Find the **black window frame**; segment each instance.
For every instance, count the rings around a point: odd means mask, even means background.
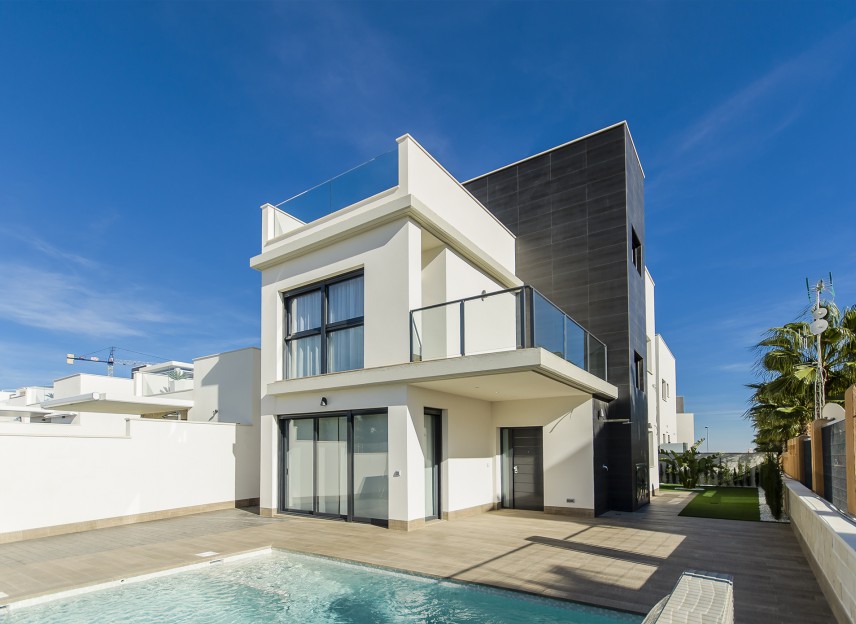
[[[364,269],[359,269],[282,293],[282,303],[284,311],[283,348],[283,379],[295,379],[312,377],[317,375],[305,375],[301,377],[289,377],[288,362],[289,345],[291,341],[318,335],[320,336],[320,362],[318,376],[328,373],[327,350],[328,336],[338,331],[356,327],[364,327],[365,309],[365,284]],[[361,316],[332,323],[328,323],[328,291],[330,286],[359,277],[362,278],[364,291],[363,312]],[[290,326],[290,299],[316,291],[321,291],[321,322],[320,327],[289,334]],[[358,368],[348,370],[358,370],[365,367],[365,347],[363,353],[363,362]]]
[[[385,414],[387,418],[387,455],[390,451],[389,434],[389,407],[379,407],[348,410],[339,410],[327,412],[312,412],[292,414],[281,414],[276,417],[279,431],[277,444],[278,450],[278,490],[277,513],[308,516],[331,519],[339,519],[349,522],[370,524],[388,528],[389,519],[365,517],[355,515],[355,496],[353,478],[354,472],[355,440],[354,425],[355,417],[360,415]],[[347,460],[347,508],[344,514],[334,514],[315,511],[318,506],[318,464],[317,445],[319,433],[319,419],[328,417],[343,417],[347,419],[346,436]],[[288,475],[287,452],[289,447],[288,424],[290,420],[313,419],[313,511],[288,508],[287,504],[288,490]],[[388,482],[392,475],[387,475]]]

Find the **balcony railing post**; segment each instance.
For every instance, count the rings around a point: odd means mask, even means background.
[[[414,327],[414,320],[413,311],[410,311],[409,316],[410,321],[409,328],[409,334],[410,362],[414,362],[414,343],[413,339]]]
[[[464,301],[460,301],[460,355],[463,356],[465,355],[465,316]]]
[[[588,331],[584,331],[584,359],[583,357],[584,368],[587,372],[591,372],[590,361],[590,335]]]
[[[525,289],[521,289],[518,293],[517,310],[516,336],[517,346],[518,349],[526,347],[525,340],[525,333],[524,329],[525,325]]]
[[[567,337],[567,317],[563,314],[562,318],[563,340],[562,348],[563,358],[568,362]]]
[[[535,336],[534,291],[532,286],[526,287],[527,295],[527,301],[528,315],[526,328],[527,334],[527,346],[531,348],[535,346]]]

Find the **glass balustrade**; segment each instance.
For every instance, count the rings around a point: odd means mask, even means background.
[[[420,361],[512,350],[520,348],[540,347],[601,378],[606,380],[606,347],[534,288],[524,286],[425,307],[411,311],[411,361]]]
[[[277,205],[276,207],[304,221],[309,222],[375,195],[398,185],[398,150],[394,149],[331,179],[299,194]],[[274,232],[275,237],[283,232],[280,226],[279,233]],[[275,222],[275,230],[279,224]]]

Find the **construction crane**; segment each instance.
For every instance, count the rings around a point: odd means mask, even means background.
[[[114,376],[114,365],[135,366],[141,366],[155,363],[153,362],[140,361],[124,359],[115,359],[115,353],[118,347],[109,347],[109,354],[106,358],[94,356],[82,356],[69,353],[66,357],[67,364],[72,364],[76,361],[90,362],[95,363],[107,363],[107,375],[111,377]],[[108,350],[105,348],[100,351]],[[98,353],[99,351],[93,352]]]

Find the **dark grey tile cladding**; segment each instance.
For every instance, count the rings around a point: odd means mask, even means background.
[[[598,514],[608,509],[635,510],[635,463],[647,459],[647,407],[644,394],[634,388],[633,351],[645,355],[645,319],[644,282],[629,261],[631,226],[644,245],[644,181],[624,125],[620,125],[468,183],[467,188],[517,236],[517,275],[525,282],[531,284],[607,345],[607,379],[619,388],[619,398],[607,405],[609,419],[631,419],[631,426],[601,425],[594,418],[595,496]],[[604,463],[610,466],[607,473],[599,469]]]

